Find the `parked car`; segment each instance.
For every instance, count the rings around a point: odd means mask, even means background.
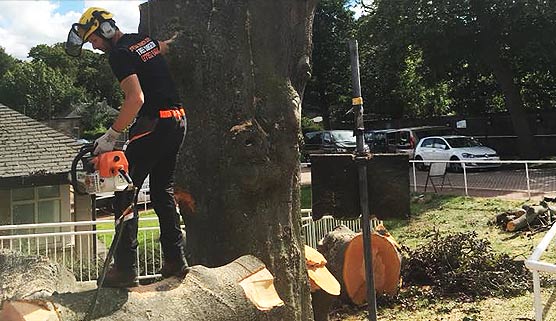
[[[465,161],[466,168],[492,168],[499,167],[501,163],[477,163],[472,161],[477,160],[488,160],[499,161],[500,159],[496,151],[489,147],[484,146],[472,137],[464,136],[442,136],[426,137],[420,141],[415,150],[415,160],[440,160]],[[449,163],[448,168],[453,171],[461,171],[462,167],[461,163]],[[430,163],[426,163],[417,164],[419,169],[425,169]]]
[[[414,149],[422,138],[432,136],[439,136],[452,135],[456,134],[455,130],[449,127],[441,126],[423,126],[419,127],[414,127],[386,130],[388,152],[395,153],[407,153],[411,160],[414,156]]]
[[[309,132],[304,135],[304,146],[302,150],[302,161],[309,162],[309,155],[314,154],[324,154],[347,153],[353,153],[356,149],[356,138],[354,135],[352,130],[325,130],[323,131]],[[368,152],[368,147],[366,144],[365,148]]]

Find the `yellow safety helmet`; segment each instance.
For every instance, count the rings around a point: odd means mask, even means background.
[[[82,15],[78,23],[74,23],[71,28],[65,45],[66,53],[71,56],[80,56],[83,44],[85,43],[91,34],[96,32],[97,34],[106,39],[111,39],[116,32],[117,28],[113,19],[113,14],[102,8],[96,7],[90,7]]]

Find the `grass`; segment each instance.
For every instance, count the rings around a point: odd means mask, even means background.
[[[496,214],[523,205],[523,201],[511,201],[498,199],[429,195],[413,199],[411,205],[412,212],[410,220],[388,220],[383,223],[399,243],[414,249],[427,242],[428,238],[435,230],[444,234],[471,231],[477,232],[479,237],[490,241],[493,249],[497,252],[506,253],[517,260],[523,260],[530,255],[545,233],[539,233],[530,236],[524,233],[512,233],[504,232],[489,223]],[[507,298],[493,297],[467,302],[460,299],[448,298],[430,299],[425,288],[414,294],[411,305],[378,306],[378,320],[415,321],[452,321],[470,321],[487,320],[497,321],[520,320],[534,320],[532,287],[523,295]],[[331,321],[347,321],[366,320],[366,307],[359,309],[345,307],[331,317]],[[556,288],[554,284],[556,277],[543,273],[543,303],[556,301]],[[556,262],[556,254],[553,247],[549,247],[542,259],[548,262]],[[549,306],[545,312],[545,320],[556,320],[556,309]],[[403,287],[401,291],[412,291]],[[529,204],[536,202],[530,200]]]
[[[144,248],[146,242],[147,246],[152,246],[150,245],[154,243],[158,252],[158,233],[157,231],[154,233],[138,233],[139,248]],[[153,220],[151,221],[139,221],[139,228],[150,227],[158,227],[159,225],[158,220]],[[97,230],[105,230],[114,231],[114,222],[108,223],[102,223],[97,225]],[[112,236],[104,238],[106,234],[100,234],[98,238],[100,241],[104,243],[107,248],[111,246],[112,240]],[[149,210],[144,212],[140,212],[140,218],[144,218],[157,217],[153,210]]]

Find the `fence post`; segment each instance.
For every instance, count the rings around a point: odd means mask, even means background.
[[[417,188],[416,173],[416,168],[415,161],[412,162],[413,175],[414,191],[415,192],[417,192]]]
[[[466,169],[465,162],[460,161],[460,162],[462,166],[464,177],[465,196],[469,196],[468,193],[468,187],[467,182]]]
[[[542,321],[543,315],[542,300],[541,296],[540,283],[540,279],[539,272],[535,270],[533,270],[533,278],[534,296],[535,321]]]
[[[531,197],[530,180],[528,169],[528,164],[529,163],[525,162],[526,179],[527,186],[528,198],[529,200]]]

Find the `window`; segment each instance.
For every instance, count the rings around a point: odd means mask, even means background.
[[[307,135],[308,141],[307,139],[306,144],[314,144],[319,145],[321,144],[322,136],[322,132],[321,134],[320,132],[315,134],[310,137],[310,135]]]
[[[443,139],[439,138],[435,138],[434,143],[434,148],[439,149],[445,150],[447,146],[446,142]]]
[[[25,224],[40,223],[59,222],[61,218],[61,195],[59,186],[40,186],[38,187],[32,187],[13,189],[11,190],[12,224]]]
[[[398,145],[402,146],[406,146],[410,145],[409,131],[401,131],[399,134],[399,138]]]
[[[431,139],[425,139],[422,144],[421,147],[430,148],[434,147],[433,146],[434,139],[430,138]]]

